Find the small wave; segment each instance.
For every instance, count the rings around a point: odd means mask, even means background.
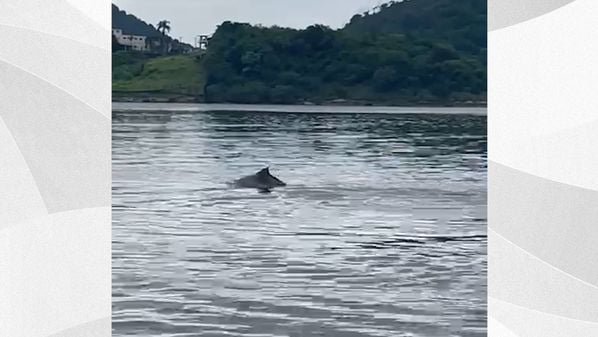
[[[375,249],[385,249],[408,244],[423,245],[431,243],[463,242],[482,242],[487,241],[487,235],[478,234],[480,235],[470,235],[448,236],[424,236],[420,235],[414,236],[412,235],[408,236],[404,235],[396,236],[390,239],[376,242],[364,243],[359,244],[362,248]]]

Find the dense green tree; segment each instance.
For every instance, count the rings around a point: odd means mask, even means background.
[[[374,73],[373,78],[373,84],[375,89],[382,92],[392,90],[397,83],[399,79],[399,75],[395,69],[391,66],[385,66],[380,68]]]
[[[211,41],[210,47],[204,61],[204,68],[207,73],[207,84],[206,97],[211,101],[278,103],[294,103],[306,100],[320,102],[338,99],[357,101],[387,103],[409,103],[426,101],[432,103],[446,103],[463,99],[472,100],[485,100],[486,80],[485,61],[477,53],[462,50],[446,39],[402,34],[394,32],[384,33],[357,33],[350,29],[334,30],[322,25],[314,25],[302,30],[258,27],[240,23],[225,22],[218,28]],[[372,19],[398,5],[394,4],[382,8],[380,13],[371,15]],[[466,25],[467,18],[462,18],[461,24]],[[355,17],[352,21],[364,19]]]
[[[297,98],[297,90],[293,86],[289,85],[280,85],[280,84],[273,87],[270,92],[270,102],[278,104],[288,104],[296,102]]]

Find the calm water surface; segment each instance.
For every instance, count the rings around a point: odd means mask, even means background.
[[[459,114],[373,114],[147,111],[114,112],[113,118],[113,336],[386,336],[391,337],[486,336],[486,116]],[[270,194],[227,188],[227,182],[266,167],[289,185]]]

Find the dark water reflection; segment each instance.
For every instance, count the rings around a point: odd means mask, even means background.
[[[113,331],[115,336],[486,336],[486,122],[485,116],[422,114],[406,115],[207,112],[122,112],[113,114]],[[227,190],[226,182],[260,169],[269,164],[273,173],[289,184],[269,195],[250,190]]]

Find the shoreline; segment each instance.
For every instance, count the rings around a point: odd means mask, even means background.
[[[330,99],[323,101],[312,101],[306,100],[293,103],[272,103],[268,102],[260,103],[244,103],[222,102],[213,103],[205,102],[202,96],[194,96],[182,94],[168,93],[159,94],[146,92],[133,93],[125,94],[121,92],[112,92],[112,103],[128,103],[151,104],[218,104],[241,105],[252,105],[261,106],[265,105],[272,106],[280,105],[285,106],[310,106],[333,107],[354,106],[369,107],[427,107],[431,108],[442,107],[467,108],[469,107],[478,108],[487,108],[487,100],[449,101],[422,101],[416,102],[402,101],[367,101],[344,99]]]
[[[125,103],[136,104],[189,104],[222,105],[264,106],[283,106],[316,107],[395,107],[399,108],[403,107],[408,108],[420,107],[431,108],[487,108],[487,101],[448,102],[440,103],[438,102],[400,103],[395,104],[386,102],[381,103],[344,100],[332,100],[320,103],[308,102],[286,103],[282,104],[278,103],[238,103],[226,102],[210,103],[201,101],[191,97],[146,97],[142,98],[130,96],[131,97],[121,97],[112,97],[112,103],[125,104]]]
[[[250,104],[206,103],[185,103],[113,102],[112,107],[112,112],[120,113],[125,112],[180,112],[184,113],[195,112],[259,112],[282,113],[322,113],[345,114],[439,114],[470,115],[487,116],[487,106],[467,106],[463,107],[453,106],[449,107],[445,106],[419,106],[415,105],[409,106],[372,106],[350,105],[338,106],[340,105],[300,105]]]

